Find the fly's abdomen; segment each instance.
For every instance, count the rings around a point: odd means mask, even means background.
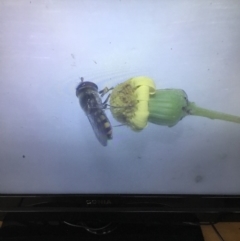
[[[112,139],[112,128],[110,122],[107,117],[103,109],[98,108],[94,109],[93,107],[91,115],[92,114],[93,115],[97,125],[97,128],[103,132],[107,137],[107,139]]]

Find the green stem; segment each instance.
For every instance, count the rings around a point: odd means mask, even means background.
[[[206,117],[212,119],[217,119],[231,122],[240,123],[240,117],[215,111],[214,111],[199,107],[193,102],[189,102],[187,109],[187,113],[188,113],[191,115]]]

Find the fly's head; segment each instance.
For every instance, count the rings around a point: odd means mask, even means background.
[[[80,95],[85,92],[87,91],[85,90],[91,90],[99,92],[98,91],[98,87],[95,83],[88,81],[84,81],[83,78],[82,76],[81,81],[77,87],[76,90],[76,96],[79,97],[79,95]]]

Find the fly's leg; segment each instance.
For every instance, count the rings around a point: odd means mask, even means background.
[[[103,90],[99,91],[99,93],[101,96],[102,97],[107,93],[112,90],[114,89],[114,87],[108,88],[109,87],[105,87]],[[102,104],[103,105],[103,109],[104,109],[108,108],[106,107],[109,106],[107,103],[110,97],[110,93]]]
[[[99,93],[101,96],[102,97],[107,93],[112,90],[114,89],[114,87],[108,88],[109,87],[105,87],[103,90],[99,91]],[[108,96],[108,98],[109,98],[109,97]]]
[[[103,109],[106,109],[108,105],[107,103],[110,97],[110,93],[108,96],[102,104],[103,104]]]

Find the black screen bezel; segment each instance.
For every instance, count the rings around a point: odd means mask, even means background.
[[[240,221],[240,195],[125,195],[95,194],[86,195],[0,195],[0,220],[4,220],[7,217],[11,219],[22,221],[23,220],[42,220],[40,219],[61,221],[68,220],[83,220],[88,221],[102,219],[114,222],[171,222],[173,221],[179,223],[192,221],[192,215],[196,216],[200,222],[208,223],[213,222],[224,222]]]

